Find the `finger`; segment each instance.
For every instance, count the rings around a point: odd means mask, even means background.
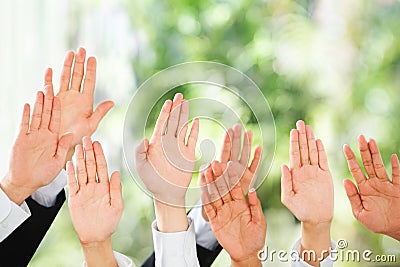
[[[398,158],[396,154],[394,154],[391,156],[392,172],[392,183],[396,185],[400,185],[400,171],[399,162]]]
[[[189,104],[187,100],[183,100],[181,106],[181,111],[179,121],[178,129],[177,133],[180,143],[185,144],[186,137],[188,128],[189,108]]]
[[[292,129],[290,133],[290,167],[291,169],[300,168],[301,166],[300,146],[299,145],[299,134],[298,130],[294,129]]]
[[[71,71],[73,60],[75,55],[73,51],[68,51],[66,54],[64,61],[60,79],[60,92],[64,92],[68,90],[69,88],[71,76]]]
[[[83,48],[79,48],[75,57],[75,59],[71,83],[71,87],[70,88],[71,90],[80,91],[83,77],[84,73],[84,66],[86,55],[86,50]]]
[[[362,182],[366,181],[366,178],[360,167],[360,166],[353,152],[349,146],[348,145],[344,145],[343,149],[345,156],[347,160],[349,170],[355,180],[356,180],[357,184],[361,184]]]
[[[255,223],[263,223],[266,221],[265,220],[261,204],[257,196],[256,190],[253,188],[252,187],[249,191],[248,197],[248,201],[250,209],[252,220]],[[265,235],[265,233],[261,233],[259,234]]]
[[[306,128],[306,132],[308,147],[308,151],[311,165],[318,165],[318,153],[316,143],[316,141],[311,127],[307,125]]]
[[[181,111],[181,104],[183,99],[183,95],[180,93],[176,93],[178,94],[175,94],[172,106],[171,111],[168,118],[167,125],[167,134],[174,135],[175,137],[178,130],[179,119]]]
[[[61,118],[61,105],[60,100],[58,97],[54,97],[53,102],[50,121],[49,130],[53,133],[58,135],[60,130]]]
[[[56,150],[55,156],[56,160],[60,162],[62,164],[64,164],[67,158],[68,152],[72,144],[73,140],[73,134],[71,133],[65,133],[59,140],[57,147],[57,152]]]
[[[165,133],[166,123],[167,122],[170,111],[171,110],[172,102],[171,100],[166,100],[160,112],[158,119],[157,119],[153,134],[151,140],[161,139],[159,138]]]
[[[189,135],[187,145],[191,150],[195,149],[198,137],[199,131],[199,120],[198,118],[194,118],[192,124],[191,129]]]
[[[232,199],[229,193],[229,188],[227,182],[227,177],[226,177],[224,172],[222,169],[222,167],[218,161],[214,161],[211,165],[213,172],[214,181],[217,188],[219,194],[222,198],[223,202],[228,202],[232,200]]]
[[[101,183],[108,183],[108,169],[107,164],[103,150],[101,145],[99,142],[95,141],[93,144],[93,149],[95,158],[97,174],[98,182]]]
[[[26,103],[24,106],[22,117],[20,125],[20,134],[27,134],[29,129],[30,110],[30,105]]]
[[[233,137],[233,131],[230,127],[225,133],[224,136],[222,148],[221,152],[220,161],[222,163],[227,163],[231,158],[231,149],[232,143],[231,141]]]
[[[30,131],[39,129],[40,124],[41,122],[43,107],[44,100],[44,96],[43,92],[38,92],[37,95],[35,104],[33,110],[30,126]]]
[[[85,158],[86,168],[88,179],[88,183],[92,183],[96,182],[96,164],[93,147],[90,137],[85,136],[87,137],[83,137],[83,147],[85,154]]]
[[[375,170],[373,164],[371,153],[366,139],[365,139],[364,135],[361,135],[357,137],[360,152],[364,167],[366,171],[369,178],[376,178],[376,175]]]
[[[149,142],[146,138],[142,140],[136,148],[135,151],[135,160],[137,165],[139,165],[147,160],[147,151],[149,146]]]
[[[83,148],[81,144],[78,144],[75,148],[76,166],[76,170],[78,179],[79,187],[83,186],[87,184],[87,173],[85,163],[84,153]]]
[[[298,132],[299,132],[299,142],[300,152],[301,164],[304,165],[308,165],[309,163],[308,142],[307,144],[306,128],[304,122],[305,121],[299,120],[296,124]]]
[[[44,87],[48,86],[52,86],[53,88],[52,79],[52,74],[53,76],[52,70],[51,68],[47,68],[45,72],[44,81]]]
[[[219,209],[221,208],[223,204],[222,200],[220,196],[217,188],[214,181],[214,175],[211,166],[209,166],[205,172],[205,178],[207,185],[209,200],[215,209]]]
[[[96,58],[94,57],[89,57],[87,61],[86,68],[86,72],[85,76],[83,89],[83,93],[87,95],[92,99],[92,104],[90,105],[93,105],[93,99],[95,87],[96,77],[96,71],[97,65]]]
[[[319,167],[323,170],[328,171],[329,169],[329,165],[325,149],[323,143],[320,139],[317,139],[316,142],[318,154],[318,161]]]
[[[207,217],[208,221],[213,221],[217,215],[217,211],[210,201],[208,195],[206,191],[204,191],[201,196],[203,205],[203,210],[204,210]]]
[[[251,152],[252,136],[252,132],[250,131],[246,131],[244,135],[243,146],[241,154],[240,161],[239,161],[242,166],[246,166],[247,167],[249,163]]]
[[[46,86],[45,89],[44,101],[42,115],[41,122],[39,128],[48,129],[52,113],[53,100],[54,96],[53,90],[52,86]]]
[[[111,101],[105,101],[100,104],[97,107],[94,112],[90,117],[89,120],[89,124],[90,126],[92,131],[95,131],[97,128],[100,122],[108,112],[114,105],[115,104]]]
[[[368,143],[369,149],[371,153],[374,168],[376,176],[379,178],[383,180],[389,180],[389,177],[384,166],[380,152],[377,144],[375,140],[371,138],[369,142]]]
[[[122,188],[122,186],[120,180],[120,173],[118,172],[113,172],[110,179],[110,194],[111,206],[121,209],[122,212],[123,207]]]
[[[71,161],[68,161],[66,165],[67,176],[69,191],[69,195],[72,196],[76,194],[79,190],[79,186],[78,186],[75,174],[75,172],[73,164]]]
[[[288,200],[292,197],[294,192],[293,189],[293,182],[291,173],[287,165],[282,165],[281,170],[281,199],[282,203],[286,205],[287,202],[288,204]]]
[[[344,179],[344,186],[345,190],[350,202],[352,209],[353,215],[357,218],[358,218],[360,213],[362,212],[363,208],[362,202],[356,186],[351,180],[346,179],[345,181]]]
[[[230,162],[228,163],[227,172],[228,178],[230,193],[231,198],[236,201],[245,200],[245,196],[242,190],[240,183],[240,178],[238,175],[237,169],[235,167],[234,162]]]
[[[257,170],[259,166],[261,159],[262,151],[262,147],[260,146],[256,146],[255,151],[254,149],[254,154],[252,162],[249,168],[249,171],[254,174]]]
[[[232,143],[231,160],[234,161],[238,161],[239,156],[241,148],[241,144],[242,126],[239,124],[235,124],[233,127],[233,136]]]

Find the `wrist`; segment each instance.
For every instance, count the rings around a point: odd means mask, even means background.
[[[260,259],[257,258],[259,257],[251,257],[244,260],[239,260],[241,261],[235,260],[231,257],[231,267],[251,267],[262,266]]]
[[[85,258],[86,264],[87,267],[98,266],[117,266],[117,265],[112,248],[110,237],[102,241],[86,242],[81,242],[81,244]]]
[[[189,226],[187,217],[186,213],[186,209],[183,204],[183,206],[173,206],[164,203],[154,199],[155,212],[158,231],[167,233],[176,232],[182,232],[187,230]]]
[[[301,245],[300,250],[301,258],[309,264],[313,266],[319,266],[319,262],[329,256],[331,248],[331,243],[330,232],[331,222],[325,222],[321,223],[302,223],[301,228],[302,228]],[[309,255],[304,251],[313,251],[312,255],[317,256],[314,258],[303,258],[303,256]]]
[[[22,204],[32,193],[36,191],[37,190],[33,189],[27,190],[26,188],[17,186],[12,183],[10,178],[6,176],[0,182],[0,187],[10,200],[17,204],[18,206]]]

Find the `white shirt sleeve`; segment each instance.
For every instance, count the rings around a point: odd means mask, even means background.
[[[194,222],[194,226],[196,239],[197,244],[207,249],[212,251],[218,246],[218,242],[211,228],[211,227],[210,223],[205,220],[202,214],[202,204],[201,199],[196,205],[194,208],[192,208],[188,215],[193,221]]]
[[[135,267],[135,266],[130,258],[122,254],[115,251],[114,252],[115,259],[117,263],[117,266],[120,267]],[[86,262],[84,262],[83,265],[83,267],[86,267]]]
[[[300,255],[301,239],[299,239],[295,244],[293,247],[292,251],[296,254],[291,256],[295,256],[291,258],[292,262],[291,266],[294,267],[313,267],[307,263],[302,259],[301,259]],[[333,266],[332,253],[321,262],[320,263],[320,267],[331,267]],[[333,241],[331,241],[331,251],[334,250],[336,250],[336,243]]]
[[[157,226],[155,220],[152,224],[153,239],[155,252],[155,267],[200,267],[197,257],[195,234],[194,229],[193,220],[190,218],[188,218],[189,223],[189,227],[187,231],[172,233],[163,233],[158,231]]]
[[[66,171],[63,169],[53,181],[49,184],[45,186],[40,188],[35,192],[31,196],[33,200],[34,200],[39,204],[45,207],[50,207],[54,206],[57,198],[57,196],[63,189],[66,186],[67,182],[67,178]]]
[[[0,243],[6,238],[31,215],[28,205],[24,202],[19,206],[8,198],[8,197],[0,188]]]

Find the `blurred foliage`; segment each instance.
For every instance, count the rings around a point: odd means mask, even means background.
[[[388,168],[390,153],[398,153],[400,147],[399,98],[400,80],[400,5],[398,1],[384,0],[291,1],[287,0],[239,0],[233,1],[211,0],[130,1],[120,0],[112,7],[128,17],[131,33],[135,40],[135,52],[131,61],[132,73],[138,85],[158,71],[175,64],[188,61],[205,60],[227,64],[245,73],[256,82],[269,102],[275,118],[277,133],[277,146],[274,165],[267,179],[259,190],[259,195],[266,213],[268,224],[267,242],[273,249],[289,249],[299,234],[298,224],[280,202],[280,164],[288,162],[288,139],[290,130],[298,119],[303,119],[314,128],[316,135],[323,140],[326,146],[335,182],[335,218],[332,233],[333,239],[346,238],[351,248],[372,249],[376,253],[399,253],[398,243],[369,232],[354,220],[342,186],[342,180],[349,175],[341,150],[342,144],[347,143],[356,150],[356,135],[363,133],[377,140]],[[113,236],[115,249],[132,257],[138,265],[152,252],[150,224],[153,218],[150,200],[127,178],[123,181],[125,205],[125,212],[117,233]],[[68,212],[65,206],[45,241],[32,262],[32,266],[49,266],[78,264],[82,257],[68,217]],[[71,47],[79,46],[80,24],[85,20],[85,16],[104,6],[104,1],[75,1],[68,12],[71,22],[69,40]],[[57,257],[47,257],[60,253],[60,242],[65,243],[62,247],[71,253],[66,260],[65,253]],[[340,263],[336,266],[384,266],[350,263]],[[226,255],[217,260],[216,266],[227,266]],[[117,116],[124,117],[124,107],[117,107]],[[119,160],[124,171],[122,155]],[[102,29],[93,29],[101,34]],[[123,176],[130,177],[125,170]]]

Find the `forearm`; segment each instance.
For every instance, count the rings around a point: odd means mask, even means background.
[[[99,242],[87,243],[85,244],[81,243],[85,259],[86,265],[88,267],[104,266],[105,267],[117,267],[117,265],[114,254],[112,248],[110,239],[105,240],[107,241]]]
[[[253,267],[262,266],[261,262],[258,258],[257,256],[250,258],[244,261],[238,262],[232,259],[231,260],[231,267]]]
[[[184,200],[182,206],[178,207],[169,205],[161,202],[157,200],[154,200],[155,212],[158,230],[161,232],[167,233],[182,232],[187,230],[189,225],[188,224],[188,219],[186,214],[186,210],[184,206]]]
[[[330,227],[331,223],[323,223],[316,225],[311,225],[306,223],[302,223],[302,234],[301,241],[300,256],[304,261],[313,266],[319,266],[321,261],[322,261],[329,256],[331,248],[330,235]]]

